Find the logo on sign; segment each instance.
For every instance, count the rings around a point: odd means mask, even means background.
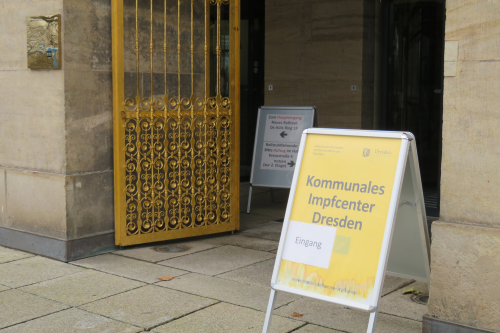
[[[363,156],[366,157],[368,157],[370,154],[370,149],[366,148],[364,148],[363,152]]]

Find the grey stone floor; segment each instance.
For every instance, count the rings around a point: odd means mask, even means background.
[[[192,332],[261,332],[270,290],[270,280],[282,224],[274,221],[283,218],[288,192],[284,190],[274,191],[274,203],[268,189],[254,188],[252,214],[245,214],[249,184],[242,184],[242,198],[241,231],[234,234],[227,234],[125,248],[115,252],[68,263],[64,263],[18,251],[0,247],[0,333],[28,332],[32,333],[45,332]],[[271,332],[327,333],[332,332],[366,332],[368,314],[363,312],[289,294],[278,293]],[[422,317],[427,311],[426,306],[414,303],[402,291],[411,287],[424,291],[427,287],[411,280],[386,277],[376,331],[387,333],[422,332]],[[157,250],[171,244],[184,246],[185,252],[167,253]],[[171,274],[173,279],[164,282],[157,279]],[[292,317],[293,312],[303,314],[300,318]]]

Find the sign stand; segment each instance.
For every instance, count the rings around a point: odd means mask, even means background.
[[[312,128],[303,131],[297,163],[297,171],[294,175],[271,283],[272,287],[262,333],[266,333],[270,328],[276,293],[283,291],[370,312],[367,333],[374,333],[385,274],[412,279],[429,283],[430,271],[430,246],[416,145],[413,134],[407,132],[325,129]],[[372,288],[361,289],[367,294],[357,294],[354,287],[348,284],[334,284],[339,275],[352,276],[349,265],[358,254],[362,258],[373,251],[372,242],[378,250],[376,258],[363,262],[364,267],[376,267],[366,274],[376,276]],[[347,193],[347,184],[351,179],[381,185],[372,187],[368,192]],[[350,195],[360,202],[356,208],[347,207],[356,201],[343,200],[340,206],[331,202]],[[325,162],[346,163],[345,168],[321,168],[322,158]],[[297,242],[302,242],[301,237],[310,239],[308,245],[296,252]],[[324,233],[332,232],[335,245],[329,248]],[[323,214],[338,214],[343,219],[317,218]],[[364,199],[373,202],[374,212],[362,203]],[[322,240],[317,250],[311,244],[315,239]],[[319,195],[328,194],[318,206]],[[305,271],[316,277],[308,280]],[[326,261],[319,260],[325,256],[321,251],[327,253]],[[362,153],[365,159],[353,155]],[[345,179],[346,188],[339,184]],[[350,242],[345,250],[341,245]],[[347,224],[348,216],[353,218]]]
[[[252,190],[254,186],[271,188],[271,198],[274,203],[273,188],[290,188],[292,181],[302,133],[304,129],[312,127],[316,125],[315,107],[277,106],[262,106],[259,110],[256,130],[249,191],[249,197],[247,207],[247,214],[250,213],[252,194]]]

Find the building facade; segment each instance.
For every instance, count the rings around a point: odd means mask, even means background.
[[[437,125],[438,141],[420,142],[419,155],[432,151],[425,163],[429,165],[428,179],[438,178],[439,219],[432,224],[431,267],[431,284],[428,316],[424,318],[423,332],[500,332],[500,204],[500,147],[496,144],[500,122],[500,101],[497,94],[500,84],[500,2],[494,0],[403,1],[334,0],[268,0],[258,3],[265,8],[257,13],[265,16],[263,39],[262,93],[265,105],[315,105],[318,109],[318,126],[323,127],[378,129],[422,130],[421,135],[437,140],[414,123],[429,115],[429,122]],[[112,11],[110,0],[62,0],[0,0],[2,19],[0,37],[6,49],[0,60],[0,175],[0,244],[66,261],[115,249],[113,159]],[[61,40],[62,70],[31,70],[27,68],[26,17],[61,13]],[[437,77],[427,89],[436,95],[398,88],[397,82],[411,87],[412,71],[394,69],[397,60],[412,69],[415,52],[426,48],[432,52],[420,58],[421,74],[427,67],[426,77]],[[442,52],[428,40],[429,30],[441,34]],[[418,28],[405,27],[406,36],[397,22],[418,20]],[[422,106],[435,104],[439,106],[424,114]],[[242,27],[242,43],[249,43],[248,34]],[[242,74],[242,86],[251,79]],[[429,180],[429,192],[436,185]],[[425,85],[420,75],[420,88]]]

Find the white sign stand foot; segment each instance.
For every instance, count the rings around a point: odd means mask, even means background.
[[[247,207],[247,214],[250,214],[251,201],[252,195],[252,188],[253,188],[251,184],[249,187],[249,195]]]
[[[375,329],[375,326],[378,313],[378,310],[375,311],[371,313],[370,314],[369,322],[368,326],[367,333],[374,333]]]
[[[266,315],[264,325],[262,333],[267,333],[269,328],[271,327],[272,313],[274,308],[276,296],[276,291],[272,288],[271,292],[266,313]]]

